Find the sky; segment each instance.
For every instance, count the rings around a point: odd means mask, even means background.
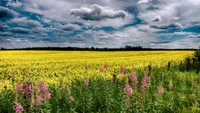
[[[183,48],[198,48],[200,45],[200,0],[0,0],[0,47],[7,48],[41,47],[66,47],[70,46],[75,47],[95,47],[102,48],[106,47],[111,48],[116,48],[123,47],[127,45],[132,46],[139,46],[151,48],[166,48],[170,49]]]

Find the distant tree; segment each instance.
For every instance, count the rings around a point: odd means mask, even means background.
[[[133,48],[131,46],[127,45],[125,46],[125,50],[131,50]]]
[[[91,47],[91,50],[95,50],[95,48],[93,47]]]
[[[7,50],[5,48],[1,47],[0,50]]]
[[[194,55],[198,60],[199,62],[200,60],[200,46],[199,49],[196,50],[194,54]]]

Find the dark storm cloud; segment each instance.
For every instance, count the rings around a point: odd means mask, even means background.
[[[77,17],[84,20],[94,20],[98,21],[106,19],[113,19],[120,18],[124,18],[128,15],[127,14],[125,11],[121,10],[115,11],[110,8],[101,6],[96,4],[93,5],[92,4],[90,8],[86,7],[82,7],[78,9],[71,9],[70,14],[75,16],[76,17]]]
[[[16,12],[4,7],[0,6],[0,19],[5,18],[12,18],[18,15],[17,14]]]

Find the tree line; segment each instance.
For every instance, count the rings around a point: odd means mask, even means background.
[[[83,47],[69,47],[71,46],[67,47],[36,47],[20,48],[14,48],[10,49],[1,47],[0,50],[51,50],[66,51],[150,51],[163,50],[161,51],[168,50],[197,50],[195,49],[171,49],[155,48],[144,48],[140,46],[133,47],[131,46],[126,45],[125,47],[117,48],[105,48],[107,47],[103,48],[89,47],[81,48]]]

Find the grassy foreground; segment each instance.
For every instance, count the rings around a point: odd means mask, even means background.
[[[199,74],[192,72],[180,72],[176,66],[168,70],[167,67],[167,61],[174,61],[173,64],[181,62],[185,57],[190,56],[195,52],[191,51],[177,51],[129,52],[70,52],[48,51],[0,51],[0,112],[8,113],[15,112],[49,112],[53,113],[82,112],[111,112],[115,113],[122,112],[171,112],[200,112],[200,86],[199,88],[200,79]],[[147,65],[151,63],[151,69],[147,69]]]

